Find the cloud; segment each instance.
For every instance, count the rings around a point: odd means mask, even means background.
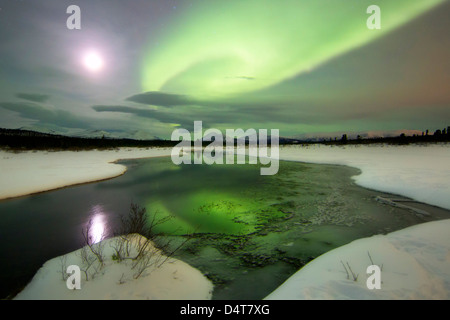
[[[179,124],[187,126],[192,125],[193,121],[200,120],[211,125],[226,123],[230,125],[247,123],[249,126],[253,123],[264,123],[269,119],[274,122],[294,123],[297,122],[322,122],[323,114],[314,116],[310,114],[310,108],[302,107],[309,110],[306,112],[299,108],[299,102],[287,103],[282,98],[274,96],[270,99],[251,96],[242,96],[238,98],[228,99],[204,100],[198,99],[185,95],[170,94],[159,92],[149,92],[141,94],[137,94],[125,100],[150,105],[169,107],[177,106],[176,112],[169,109],[164,110],[144,109],[126,106],[96,105],[91,108],[98,112],[118,112],[131,114],[141,117],[154,119],[164,123]]]
[[[16,112],[23,118],[35,120],[42,124],[56,125],[60,127],[73,128],[87,128],[91,127],[88,121],[77,116],[67,111],[63,110],[52,110],[35,103],[21,102],[0,102],[0,108]]]
[[[208,107],[211,112],[215,107],[218,112],[226,108],[230,108],[234,109],[242,107],[259,107],[263,106],[272,107],[274,102],[272,101],[268,101],[267,98],[259,99],[251,95],[247,96],[242,95],[237,97],[231,98],[200,99],[187,95],[182,95],[166,93],[158,91],[148,92],[134,95],[126,99],[126,101],[130,101],[142,104],[165,107],[185,107],[189,106]],[[249,81],[251,78],[246,77]]]
[[[219,128],[225,126],[229,128],[266,128],[270,124],[271,128],[295,128],[295,126],[334,126],[338,123],[346,123],[350,121],[364,121],[375,115],[369,110],[355,109],[354,104],[349,107],[339,101],[335,102],[332,109],[326,101],[303,100],[299,96],[294,99],[274,93],[268,94],[246,94],[231,98],[203,100],[184,95],[169,94],[160,92],[149,92],[132,96],[134,101],[147,105],[155,102],[155,97],[165,97],[159,101],[159,105],[170,106],[178,105],[174,108],[155,109],[134,107],[122,105],[96,105],[91,108],[98,112],[110,112],[131,114],[138,117],[156,120],[162,123],[171,124],[178,124],[182,127],[188,129],[192,127],[194,121],[203,121],[204,128],[211,127]]]
[[[160,92],[153,91],[134,95],[126,99],[126,101],[130,101],[143,104],[150,105],[166,107],[170,107],[188,105],[196,104],[194,100],[189,97],[185,95],[172,94]]]
[[[140,117],[152,119],[157,120],[164,123],[173,124],[179,124],[184,127],[193,126],[193,121],[189,115],[178,113],[161,112],[157,110],[133,108],[134,107],[115,105],[96,105],[91,108],[98,112],[110,112],[131,114]]]
[[[226,77],[226,79],[236,79],[249,80],[253,80],[257,79],[255,77],[245,76],[237,76],[235,77]]]
[[[232,124],[240,124],[245,123],[249,124],[256,119],[263,122],[266,120],[255,114],[255,110],[251,110],[247,113],[239,113],[238,109],[234,107],[198,107],[194,108],[187,106],[181,107],[176,109],[176,112],[171,109],[162,110],[144,109],[120,105],[96,105],[91,108],[98,112],[110,112],[131,114],[139,117],[151,119],[164,123],[173,125],[176,124],[188,130],[193,130],[194,121],[203,121],[203,128],[210,128],[217,125],[226,124],[233,128]]]
[[[19,93],[18,94],[17,92],[16,97],[26,100],[34,102],[42,103],[47,101],[50,97],[49,95],[41,94],[20,93]]]
[[[112,112],[127,113],[136,115],[142,117],[150,118],[154,118],[156,113],[158,113],[154,110],[148,109],[142,109],[134,108],[126,106],[114,105],[96,105],[91,108],[98,112]]]

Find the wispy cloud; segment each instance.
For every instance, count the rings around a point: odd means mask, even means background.
[[[23,118],[35,120],[42,124],[56,125],[60,127],[73,128],[89,128],[91,127],[88,121],[70,112],[63,110],[55,110],[49,109],[38,104],[29,102],[0,102],[0,108],[16,112]]]
[[[190,116],[183,113],[173,113],[163,112],[156,110],[135,108],[127,106],[115,105],[96,105],[91,108],[98,112],[103,112],[122,113],[131,114],[139,117],[157,120],[164,123],[171,124],[176,124],[180,125],[184,127],[188,127],[193,126],[193,121],[191,117],[193,115]]]
[[[47,101],[51,97],[48,95],[42,94],[24,93],[18,93],[17,92],[16,97],[26,100],[34,102],[43,103]]]
[[[160,92],[147,92],[145,93],[137,94],[127,98],[128,99],[125,100],[148,105],[160,106],[165,107],[183,106],[193,104],[197,102],[188,96],[184,95],[172,94]]]

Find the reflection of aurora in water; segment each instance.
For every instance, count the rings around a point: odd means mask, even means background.
[[[150,167],[141,167],[140,175],[144,181],[159,181],[154,185],[146,185],[147,192],[144,204],[150,214],[157,214],[162,219],[171,216],[170,221],[158,227],[158,230],[171,234],[207,233],[246,234],[254,231],[257,224],[264,223],[264,218],[257,213],[271,205],[270,195],[263,193],[257,200],[254,196],[258,194],[255,188],[265,189],[261,187],[270,180],[261,176],[259,166],[246,164],[229,166],[225,165],[182,165],[177,167],[167,162],[163,171],[153,173]],[[280,213],[273,212],[274,215],[280,215]]]

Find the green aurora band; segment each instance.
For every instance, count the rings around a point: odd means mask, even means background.
[[[264,89],[305,72],[308,72],[332,58],[364,45],[388,33],[446,0],[232,0],[209,0],[194,2],[192,7],[175,16],[168,27],[152,40],[148,47],[143,64],[142,87],[143,91],[160,91],[188,95],[197,99],[219,99]],[[378,5],[381,9],[381,30],[368,30],[366,23],[370,16],[366,9],[371,5]]]

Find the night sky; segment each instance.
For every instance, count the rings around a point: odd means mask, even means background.
[[[371,132],[377,134],[402,129],[412,130],[441,129],[450,124],[450,0],[288,0],[85,0],[0,0],[0,127],[33,129],[68,134],[105,131],[113,135],[140,138],[169,138],[176,126],[192,130],[193,121],[202,119],[204,128],[279,129],[281,137],[335,136],[341,133]],[[370,15],[365,12],[373,3],[381,8],[381,30],[368,30],[366,23]],[[71,4],[81,8],[81,30],[70,30],[65,23],[71,14],[65,12]]]

